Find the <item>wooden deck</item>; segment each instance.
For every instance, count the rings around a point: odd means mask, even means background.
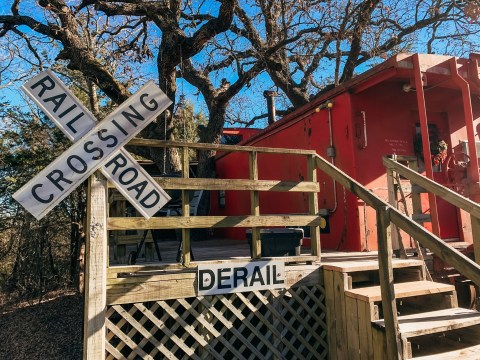
[[[194,255],[195,261],[225,260],[237,258],[250,258],[250,252],[248,242],[246,241],[223,239],[213,239],[204,241],[192,242],[191,249]],[[158,241],[162,261],[146,262],[143,255],[145,248],[142,249],[141,254],[137,261],[138,265],[152,264],[156,265],[161,264],[166,264],[177,263],[176,259],[179,245],[179,242],[175,240]],[[136,250],[136,245],[127,245],[127,257],[130,252]],[[110,259],[112,266],[116,263],[112,256],[112,250],[111,252]],[[157,259],[156,253],[154,254],[156,261]],[[137,241],[140,242],[140,237]]]
[[[232,260],[233,259],[250,259],[250,250],[247,240],[217,239],[208,240],[192,242],[192,251],[196,261]],[[321,256],[321,264],[333,269],[335,267],[342,268],[359,267],[363,268],[373,266],[377,261],[378,251],[362,252],[342,252],[338,251],[324,250]],[[143,247],[141,254],[137,261],[137,265],[150,265],[169,264],[176,263],[176,260],[179,242],[175,240],[158,241],[159,248],[162,257],[162,261],[158,262],[156,254],[154,254],[155,262],[145,261],[144,254],[145,248]],[[110,247],[110,265],[123,264],[122,262],[117,262],[114,257],[114,246]],[[303,245],[301,246],[301,254],[306,256],[311,254],[311,248]],[[136,245],[127,245],[127,256],[130,251],[136,250]],[[140,236],[137,241],[140,242]]]

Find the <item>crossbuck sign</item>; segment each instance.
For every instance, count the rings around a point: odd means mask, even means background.
[[[40,219],[67,196],[80,184],[98,169],[104,174],[144,217],[150,218],[171,199],[168,195],[146,172],[123,147],[130,140],[166,109],[172,102],[151,80],[98,124],[95,118],[51,71],[47,69],[21,86],[24,91],[64,133],[74,144],[59,157],[15,193],[13,197],[36,218]]]

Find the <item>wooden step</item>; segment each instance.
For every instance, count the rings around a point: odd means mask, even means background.
[[[473,243],[468,242],[456,241],[448,241],[444,240],[448,245],[453,247],[459,251],[463,252],[468,250],[471,249],[472,249],[471,251],[473,252]]]
[[[427,281],[414,281],[410,282],[400,283],[394,284],[395,296],[397,299],[415,296],[443,293],[454,292],[456,288],[452,285]],[[368,302],[377,302],[382,300],[380,286],[372,286],[345,291],[345,295],[360,300]]]
[[[480,313],[474,310],[459,308],[449,308],[451,309],[446,309],[434,311],[403,316],[398,317],[400,332],[403,338],[406,338],[423,335],[448,331],[480,324]],[[384,320],[373,321],[374,326],[382,329],[385,327]]]
[[[468,347],[461,349],[442,353],[429,355],[425,356],[415,357],[411,359],[415,360],[457,360],[455,359],[462,360],[480,360],[480,345],[476,345],[474,346]]]
[[[325,270],[329,270],[348,273],[366,271],[378,270],[379,268],[378,259],[371,259],[363,260],[359,259],[354,261],[326,261],[322,262],[322,265]],[[393,268],[397,268],[418,267],[423,265],[423,261],[416,259],[392,259]]]

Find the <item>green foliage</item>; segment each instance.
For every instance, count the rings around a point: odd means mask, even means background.
[[[175,137],[178,141],[191,142],[199,142],[199,133],[198,128],[207,125],[207,118],[202,112],[198,113],[195,113],[194,106],[191,102],[186,102],[180,101],[177,109],[174,115],[174,130],[173,132]],[[196,159],[196,153],[191,149],[190,158],[192,160]]]
[[[45,117],[23,112],[19,109],[3,104],[0,116],[4,119],[0,131],[1,135],[0,150],[0,265],[0,289],[18,293],[23,296],[38,296],[49,290],[65,285],[69,281],[70,267],[71,239],[70,234],[72,221],[79,213],[78,207],[85,203],[85,196],[80,189],[39,222],[35,219],[11,197],[15,192],[68,147],[68,142],[61,132]]]

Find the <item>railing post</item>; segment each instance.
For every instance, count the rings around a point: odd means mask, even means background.
[[[251,237],[252,245],[252,257],[255,259],[261,258],[261,248],[260,229],[256,227],[252,227],[252,239]],[[258,159],[256,151],[251,151],[249,159],[249,168],[250,180],[258,180]],[[251,208],[251,214],[255,216],[260,216],[259,195],[258,191],[250,190]]]
[[[390,225],[390,220],[389,207],[385,206],[381,206],[376,209],[377,225],[378,250],[379,264],[379,275],[381,290],[382,304],[384,315],[386,337],[387,359],[392,360],[398,360],[402,359],[402,347],[398,322],[396,302],[394,290],[394,285],[392,259],[393,252],[391,238],[389,235],[388,228]]]
[[[473,239],[474,250],[475,260],[477,264],[480,264],[480,219],[471,214],[470,215],[471,223]]]
[[[188,266],[191,260],[191,252],[190,229],[188,228],[182,228],[182,253],[183,265]],[[189,148],[186,146],[182,146],[182,175],[185,179],[189,178]],[[190,217],[190,190],[182,190],[182,217]]]
[[[397,198],[395,188],[395,182],[394,177],[393,170],[387,167],[386,171],[387,181],[388,197],[388,201],[391,206],[398,208]],[[401,242],[402,240],[400,236],[398,228],[393,224],[391,224],[390,229],[390,233],[392,244],[393,250],[400,252],[403,248]],[[404,251],[400,253],[403,256]],[[401,184],[397,184],[397,186],[401,186]]]
[[[84,326],[84,340],[83,359],[105,359],[105,337],[106,291],[107,240],[107,182],[104,176],[98,171],[89,178],[87,205],[87,220],[86,259],[85,293]]]
[[[320,235],[320,231],[319,226],[310,226],[311,242],[311,254],[318,257],[319,260],[321,255]],[[308,181],[317,182],[317,174],[316,157],[313,155],[308,155],[307,162],[307,177]],[[309,205],[309,215],[318,215],[319,210],[318,201],[318,193],[308,193]]]

